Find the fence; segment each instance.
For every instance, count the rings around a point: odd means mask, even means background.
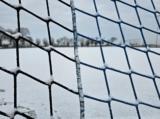
[[[69,7],[71,7],[72,15],[73,26],[73,30],[69,29],[50,18],[50,11],[48,3],[48,0],[46,0],[47,11],[48,13],[48,18],[45,19],[30,11],[22,6],[21,0],[19,0],[19,5],[14,6],[10,4],[3,0],[1,0],[2,3],[12,8],[12,9],[16,10],[17,14],[18,33],[11,35],[7,33],[2,30],[0,30],[0,32],[15,40],[16,42],[16,48],[17,68],[14,68],[16,69],[11,71],[1,67],[0,66],[0,70],[7,73],[11,75],[13,75],[14,81],[14,108],[13,112],[9,115],[7,113],[0,111],[0,114],[4,116],[10,117],[12,119],[17,114],[27,118],[32,119],[32,118],[25,114],[18,111],[17,106],[17,76],[18,74],[22,74],[33,79],[34,80],[44,85],[48,86],[49,97],[50,107],[50,114],[52,118],[53,116],[52,98],[51,91],[52,93],[51,87],[53,84],[65,89],[69,91],[74,94],[79,95],[80,107],[80,118],[83,119],[85,118],[84,98],[89,98],[89,99],[105,103],[109,104],[108,105],[109,110],[110,114],[110,118],[113,119],[114,117],[112,110],[111,102],[114,101],[135,107],[139,119],[141,118],[141,114],[139,110],[139,105],[143,105],[148,106],[152,108],[160,109],[160,106],[158,106],[146,103],[139,100],[134,86],[132,74],[147,78],[152,80],[156,90],[158,98],[160,99],[160,95],[158,87],[156,81],[156,79],[160,79],[160,76],[156,75],[152,64],[148,53],[151,53],[160,56],[159,52],[151,51],[147,45],[146,40],[144,36],[143,30],[146,30],[153,33],[160,35],[160,32],[152,30],[142,25],[141,17],[139,14],[138,9],[141,9],[153,14],[154,15],[159,29],[160,29],[160,24],[158,20],[157,14],[160,14],[160,11],[157,11],[153,0],[151,0],[151,4],[152,4],[154,10],[150,10],[141,6],[137,3],[137,0],[134,0],[135,5],[132,5],[121,0],[110,0],[114,3],[119,20],[117,21],[114,20],[99,14],[96,3],[96,0],[93,0],[93,2],[95,9],[96,14],[94,15],[82,10],[75,7],[74,8],[74,4],[72,0],[70,4],[61,0],[57,0],[60,2],[65,5]],[[50,70],[50,75],[52,76],[53,75],[52,68],[51,51],[55,52],[69,60],[76,63],[77,80],[78,86],[78,92],[72,90],[67,87],[66,87],[55,81],[51,78],[48,82],[41,81],[41,80],[27,73],[20,69],[19,50],[19,48],[18,43],[20,39],[22,39],[30,43],[38,48],[47,52],[48,53]],[[73,33],[74,37],[74,46],[75,60],[58,51],[51,46],[48,46],[47,48],[41,47],[25,38],[21,36],[20,32],[20,28],[21,24],[19,15],[21,10],[22,10],[28,13],[41,20],[41,21],[46,23],[46,26],[48,31],[49,41],[50,45],[51,45],[51,37],[49,25],[49,21],[61,27],[69,32]],[[104,100],[89,96],[90,95],[84,95],[83,92],[81,80],[80,69],[80,65],[82,65],[102,71],[104,75],[104,79],[106,83],[107,92],[109,97],[108,100]],[[111,91],[108,83],[106,70],[111,70],[128,76],[131,84],[135,99],[135,103],[131,102],[127,102],[119,99],[117,99],[111,96]],[[102,68],[91,65],[80,61],[78,56],[78,52],[77,37],[79,36],[89,39],[90,40],[98,43],[99,45],[103,63],[104,63],[104,67]],[[103,42],[107,43],[112,45],[123,49],[126,59],[128,66],[130,70],[129,72],[124,72],[107,66],[102,47]],[[76,11],[78,11],[82,13],[91,17],[95,18],[98,31],[100,39],[97,40],[84,35],[77,32],[76,25]],[[148,76],[132,70],[126,49],[127,47],[145,54],[152,72],[153,76]],[[99,17],[103,19],[107,20],[116,24],[119,26],[120,33],[121,33],[124,45],[118,45],[102,38],[101,31],[101,29],[99,25],[99,21],[98,19]],[[122,27],[122,24],[124,24],[131,27],[139,30],[143,39],[143,40],[146,50],[142,50],[131,46],[126,43],[125,41],[126,41]],[[131,24],[124,21],[122,21],[117,4],[119,2],[125,5],[134,9],[136,13],[140,26],[136,26]]]

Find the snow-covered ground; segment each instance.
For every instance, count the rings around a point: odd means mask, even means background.
[[[18,98],[18,105],[19,109],[27,114],[37,118],[38,119],[50,119],[49,98],[48,87],[41,84],[19,73],[18,78],[18,90],[17,94]],[[28,49],[20,49],[20,69],[44,81],[48,80],[50,77],[48,57],[47,53],[39,49],[35,48]],[[52,85],[52,95],[54,115],[59,119],[79,119],[79,101],[78,96],[67,91],[55,85]],[[91,96],[101,99],[107,99],[108,97],[106,85],[103,73],[102,71],[94,69],[81,65],[81,73],[84,93]],[[59,55],[53,52],[52,53],[52,64],[53,74],[54,80],[72,89],[77,91],[75,63],[70,61]],[[109,70],[106,70],[107,77],[110,89],[112,96],[118,99],[129,102],[135,102],[135,100],[129,77],[129,76]],[[160,106],[160,101],[158,97],[152,80],[147,78],[141,77],[133,74],[132,76],[138,98],[143,102],[156,106]],[[3,72],[0,69],[0,110],[6,112],[13,109],[13,76]],[[123,49],[112,47],[107,48],[103,48],[105,59],[107,64],[111,67],[125,72],[129,71]],[[86,119],[109,119],[110,115],[109,111],[108,104],[99,102],[89,99],[85,98],[85,113]],[[146,55],[137,51],[131,49],[127,49],[128,54],[130,63],[133,70],[142,74],[149,75],[153,76],[146,56]],[[111,103],[114,119],[138,119],[137,113],[135,107],[113,101]],[[99,48],[79,48],[80,61],[90,64],[97,67],[103,67],[102,57]],[[16,49],[0,49],[0,66],[5,68],[9,70],[16,68]],[[160,109],[157,109],[142,105],[138,105],[142,119],[159,119],[160,115]],[[160,75],[160,56],[153,54],[149,53],[149,54],[154,70],[159,77]],[[55,48],[59,51],[63,53],[72,58],[74,58],[73,48]],[[154,48],[150,50],[160,53],[160,48]],[[155,79],[160,91],[160,79]],[[17,115],[15,119],[22,119],[24,118]],[[4,117],[0,115],[0,119],[9,119]]]

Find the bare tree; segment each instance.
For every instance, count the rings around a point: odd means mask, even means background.
[[[94,38],[97,40],[100,38],[97,36]],[[94,42],[95,44],[96,47],[98,43],[98,42]]]
[[[57,39],[57,44],[59,47],[60,43],[60,39]]]
[[[112,42],[112,43],[118,39],[115,37],[111,37],[110,42]]]
[[[28,28],[22,27],[20,29],[20,34],[21,32],[22,36],[26,38],[29,34],[30,36],[30,32]],[[18,29],[16,29],[16,32],[18,32]]]
[[[28,28],[22,27],[20,28],[20,32],[22,36],[22,37],[27,38],[28,35],[30,35],[30,32]],[[22,39],[20,39],[22,47],[23,46],[25,45],[25,41]],[[16,29],[16,32],[18,32],[18,29]]]
[[[41,42],[41,41],[38,37],[36,40],[36,43],[39,47]]]
[[[33,38],[31,36],[27,36],[27,39],[31,41],[32,42],[33,42]],[[30,47],[32,47],[32,43],[30,43]]]
[[[88,47],[90,43],[90,41],[88,40],[86,40],[86,46]]]
[[[45,47],[49,45],[48,41],[45,37],[43,40],[43,43]]]
[[[16,32],[11,29],[10,29],[5,30],[11,34],[11,35],[15,33]],[[14,40],[15,39],[13,39],[9,37],[7,39],[9,40],[10,44],[11,45]]]

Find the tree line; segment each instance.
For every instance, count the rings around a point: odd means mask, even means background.
[[[48,39],[46,38],[42,38],[44,39],[36,38],[34,41],[33,39],[30,35],[30,32],[28,28],[22,27],[21,26],[20,31],[22,35],[22,37],[23,37],[31,41],[32,42],[34,42],[39,46],[47,47],[50,44]],[[52,36],[51,39],[51,45],[55,47],[70,47],[74,46],[74,42],[73,38],[69,38],[65,36],[62,37],[55,40]],[[16,43],[15,40],[9,37],[2,33],[0,33],[0,47],[11,47],[16,47]],[[94,47],[98,46],[98,43],[94,41],[90,40],[87,39],[82,37],[78,37],[78,45],[82,47]],[[29,43],[22,39],[20,39],[19,46],[20,47],[33,47],[32,44]],[[13,30],[11,29],[5,29],[1,26],[0,25],[0,29],[6,32],[7,32],[12,35],[13,34],[17,33],[18,31],[18,29]],[[108,40],[111,42],[113,42],[117,40],[117,38],[115,37],[110,37],[112,38]],[[106,43],[102,43],[103,46],[108,46],[110,45]],[[7,44],[3,44],[4,41],[8,41],[8,42],[7,46],[5,45]],[[100,37],[95,37],[92,39],[98,40],[99,38]]]

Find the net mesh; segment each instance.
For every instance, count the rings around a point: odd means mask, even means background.
[[[30,11],[22,6],[21,0],[19,0],[19,5],[15,6],[12,5],[5,1],[1,0],[2,3],[16,10],[17,14],[17,20],[18,32],[20,32],[20,28],[21,24],[20,19],[20,11],[22,10],[28,13],[41,20],[41,21],[46,23],[46,25],[48,32],[49,41],[50,45],[51,45],[51,36],[50,32],[49,21],[74,34],[74,46],[76,50],[78,46],[75,41],[77,36],[81,36],[82,37],[98,43],[100,48],[102,59],[104,66],[103,68],[97,67],[83,62],[79,62],[82,65],[95,69],[102,71],[104,75],[104,79],[106,83],[107,92],[109,97],[108,100],[104,100],[89,96],[90,95],[83,95],[82,87],[80,87],[78,87],[82,89],[77,91],[79,92],[74,91],[63,85],[53,80],[51,80],[47,83],[27,73],[20,69],[19,50],[19,48],[18,43],[20,39],[22,39],[30,43],[40,49],[46,51],[46,54],[47,52],[49,58],[50,74],[51,75],[53,74],[52,70],[51,53],[52,51],[57,53],[62,56],[71,61],[74,62],[78,63],[78,60],[79,59],[75,60],[58,51],[51,46],[46,48],[39,46],[36,44],[23,37],[22,37],[20,33],[14,34],[16,35],[11,35],[7,33],[2,30],[0,30],[0,32],[15,40],[16,42],[16,48],[17,68],[14,68],[16,69],[11,71],[1,67],[0,66],[0,70],[14,76],[14,106],[15,110],[14,110],[12,115],[8,115],[7,113],[0,111],[0,115],[6,116],[12,118],[17,114],[27,118],[32,119],[32,117],[18,111],[17,108],[17,76],[18,74],[22,74],[44,85],[48,86],[49,97],[50,107],[50,115],[53,116],[52,98],[51,91],[52,93],[51,87],[53,84],[65,89],[69,91],[74,94],[79,95],[81,101],[83,100],[83,96],[90,99],[108,104],[108,106],[110,114],[110,118],[112,119],[114,118],[112,110],[111,102],[113,101],[121,103],[127,105],[135,107],[137,113],[137,117],[140,119],[141,118],[141,114],[139,110],[139,105],[142,105],[157,109],[158,111],[160,108],[160,106],[153,105],[139,100],[138,96],[137,95],[134,83],[132,74],[147,78],[153,81],[154,87],[155,87],[158,98],[160,99],[160,95],[156,80],[160,78],[160,76],[156,75],[152,64],[150,58],[149,53],[151,53],[155,55],[160,56],[159,52],[152,51],[148,46],[145,39],[143,30],[146,30],[153,33],[160,35],[160,32],[148,28],[142,25],[142,23],[141,18],[139,14],[138,9],[141,9],[154,15],[158,27],[160,30],[160,24],[158,20],[158,16],[160,13],[156,8],[153,0],[151,0],[151,4],[154,10],[150,10],[139,5],[136,0],[134,0],[135,5],[132,5],[128,3],[121,0],[110,0],[114,3],[116,10],[117,15],[119,19],[120,20],[116,21],[114,20],[104,16],[101,14],[99,14],[95,0],[93,0],[93,2],[96,14],[91,14],[86,11],[84,11],[75,7],[71,4],[71,5],[66,2],[59,0],[58,1],[62,3],[62,4],[72,8],[72,13],[76,11],[78,11],[82,13],[91,17],[95,18],[98,31],[100,39],[97,40],[93,38],[91,38],[80,33],[75,33],[77,32],[76,28],[72,30],[53,20],[50,16],[50,11],[48,3],[48,0],[46,0],[46,4],[47,8],[48,18],[45,19]],[[135,103],[131,102],[124,101],[120,99],[115,98],[111,96],[111,92],[109,84],[107,79],[107,75],[106,70],[109,70],[123,74],[128,76],[131,84],[135,99]],[[107,66],[102,47],[103,42],[107,43],[119,48],[123,49],[127,63],[128,67],[131,70],[128,72],[124,72],[120,70],[113,68]],[[152,72],[152,76],[149,76],[132,70],[126,49],[126,48],[130,48],[137,51],[145,54],[149,65]],[[101,29],[100,27],[98,18],[101,18],[111,22],[118,25],[123,41],[124,45],[119,45],[115,43],[106,40],[102,38],[101,33]],[[124,32],[122,28],[122,25],[126,25],[131,27],[140,31],[146,50],[142,50],[128,45],[124,36]],[[119,10],[117,6],[117,3],[121,3],[125,5],[134,9],[136,13],[139,23],[140,26],[136,26],[126,22],[122,20],[120,14]],[[83,102],[80,102],[80,106],[81,119],[85,118],[84,113],[84,104],[81,104]],[[74,23],[75,15],[75,14],[72,14],[73,19],[73,27],[76,23],[75,21]],[[78,56],[75,51],[75,57]],[[77,82],[81,85],[81,82]]]

